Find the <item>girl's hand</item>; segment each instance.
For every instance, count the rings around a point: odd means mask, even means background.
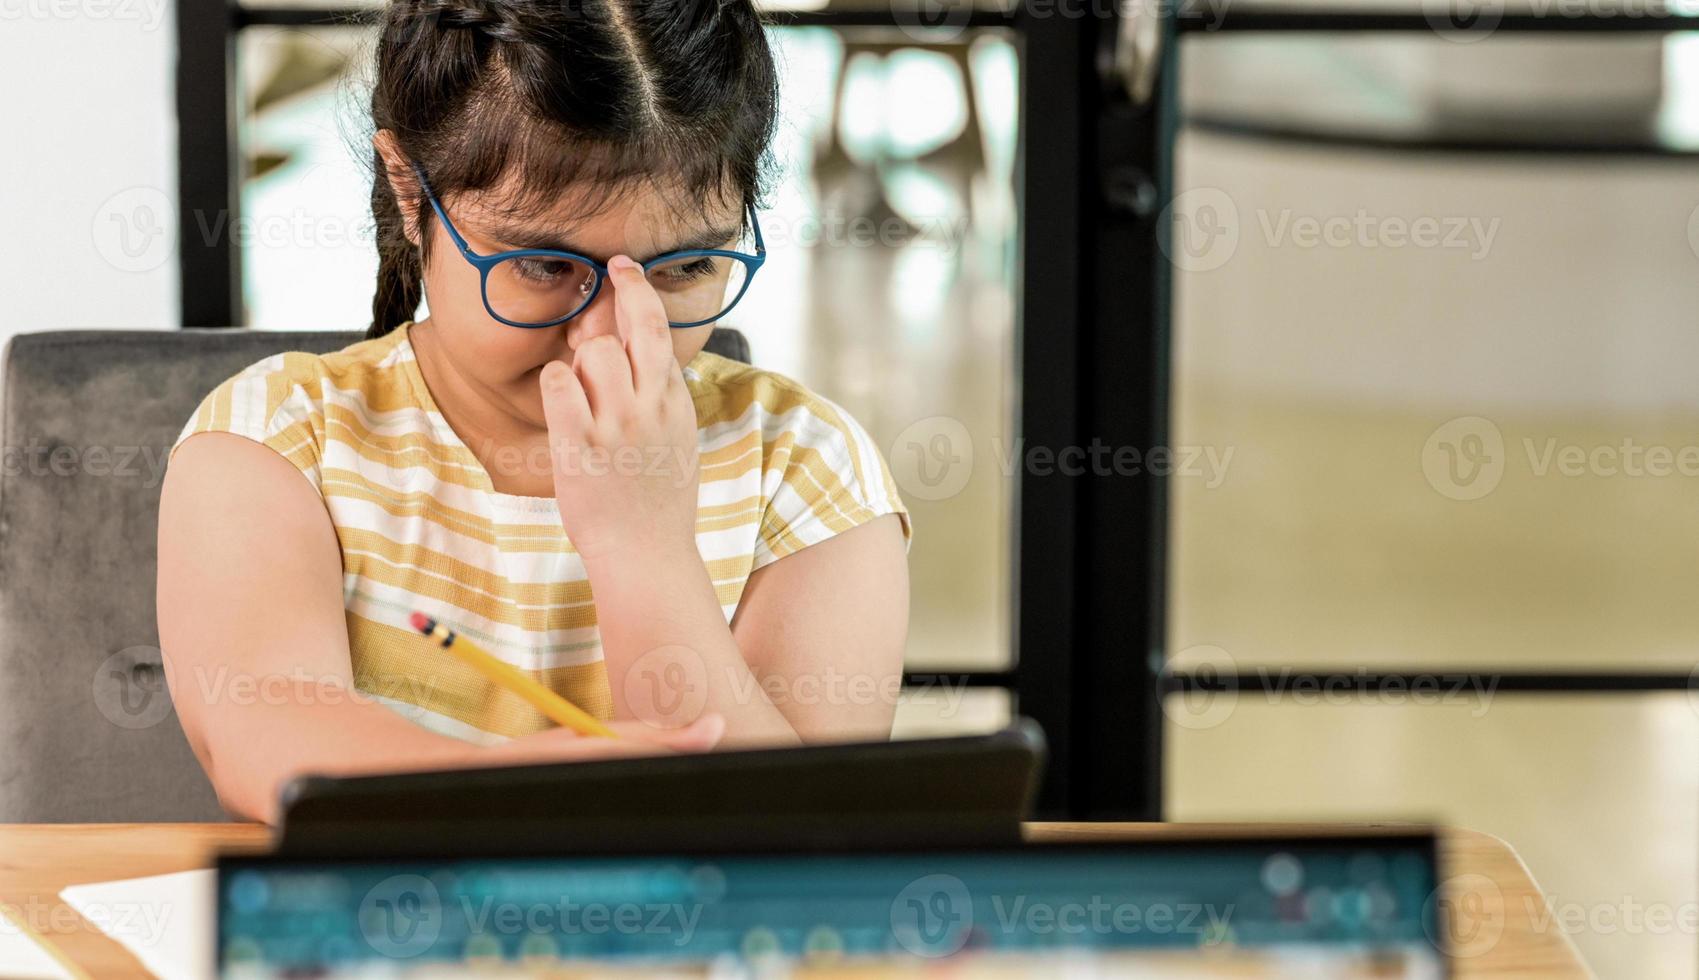
[[[574,547],[586,561],[634,548],[695,549],[698,472],[697,422],[693,402],[674,355],[664,306],[637,263],[622,255],[609,262],[610,282],[615,290],[617,336],[601,335],[578,346],[571,365],[556,360],[541,371],[541,388],[554,465],[554,483],[563,525]]]
[[[707,752],[717,745],[725,730],[724,717],[717,714],[708,714],[681,728],[661,729],[643,722],[611,722],[608,726],[620,736],[616,739],[579,735],[567,728],[552,728],[481,750],[481,765],[509,765],[572,761],[589,761],[680,753]]]

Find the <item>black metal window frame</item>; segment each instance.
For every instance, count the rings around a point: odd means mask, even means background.
[[[1017,424],[1025,445],[1057,448],[1102,442],[1149,449],[1168,445],[1172,271],[1160,248],[1158,216],[1172,197],[1181,37],[1263,32],[1400,33],[1433,31],[1425,15],[1360,11],[1235,11],[1210,24],[1180,12],[1159,22],[1159,64],[1150,100],[1134,105],[1116,71],[1118,23],[1114,16],[1057,16],[1054,6],[1021,4],[1011,16],[975,9],[965,26],[1010,28],[1021,48],[1019,157],[1020,255],[1046,255],[1044,276],[1022,276],[1015,347],[1019,369]],[[1165,667],[1168,486],[1158,478],[1072,476],[1024,474],[1014,489],[1013,668],[1000,671],[910,671],[904,682],[919,686],[940,680],[1011,690],[1018,710],[1044,726],[1052,752],[1038,813],[1058,819],[1163,819],[1162,698],[1191,690],[1247,690],[1277,697],[1266,674],[1195,675]],[[177,72],[182,320],[185,327],[222,327],[243,323],[241,254],[229,236],[208,237],[201,229],[235,226],[206,217],[239,215],[241,180],[235,80],[237,34],[248,26],[329,26],[359,23],[368,12],[357,8],[248,8],[223,0],[179,0]],[[1498,694],[1623,694],[1690,690],[1694,677],[1676,672],[1501,672],[1466,669],[1446,673],[1492,681]],[[1663,33],[1699,29],[1697,17],[1571,18],[1506,15],[1495,26],[1501,33]],[[775,23],[802,26],[900,26],[891,12],[826,10],[777,16]],[[1284,685],[1366,683],[1362,672],[1300,671],[1283,675]],[[1373,144],[1388,151],[1519,152],[1517,146]],[[1429,669],[1374,671],[1369,681],[1433,676]],[[1107,12],[1148,5],[1107,4]],[[1267,132],[1267,138],[1315,138]]]

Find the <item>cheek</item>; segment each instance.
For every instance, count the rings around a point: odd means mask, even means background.
[[[426,289],[430,315],[443,348],[472,375],[491,383],[499,383],[536,368],[558,354],[558,331],[550,329],[531,330],[515,328],[495,320],[484,306],[479,272],[461,257],[446,236],[433,244],[433,254],[425,273]]]

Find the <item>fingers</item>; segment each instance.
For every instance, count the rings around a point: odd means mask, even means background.
[[[632,366],[621,343],[611,335],[601,335],[586,341],[576,350],[572,367],[587,397],[589,407],[593,415],[598,417],[620,405],[628,405],[633,401],[634,389]]]
[[[645,276],[641,266],[629,257],[620,255],[608,264],[615,291],[617,329],[629,354],[635,389],[640,392],[662,391],[676,367],[666,309],[661,298]]]
[[[554,442],[566,441],[576,444],[582,441],[582,435],[590,429],[593,417],[588,397],[579,379],[570,366],[560,361],[553,361],[545,366],[540,376],[540,381],[546,424]]]
[[[677,752],[700,752],[712,750],[724,736],[726,725],[723,715],[711,712],[702,715],[688,725],[674,729],[661,728],[645,721],[617,722],[610,726],[625,741],[645,742],[661,746]]]

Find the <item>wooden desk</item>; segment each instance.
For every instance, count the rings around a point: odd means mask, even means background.
[[[245,824],[151,824],[147,825],[0,825],[0,909],[44,939],[76,974],[102,978],[147,978],[147,972],[119,945],[61,901],[58,892],[69,885],[167,873],[206,866],[218,850],[264,850],[271,841],[266,828]],[[1454,963],[1455,978],[1582,978],[1591,976],[1566,936],[1553,928],[1538,929],[1532,916],[1545,902],[1526,867],[1504,841],[1476,832],[1448,829],[1441,831],[1442,876],[1462,889],[1447,899],[1471,909],[1471,932]],[[1028,839],[1041,842],[1074,839],[1137,839],[1289,833],[1338,833],[1372,829],[1364,826],[1039,823],[1028,825]]]

